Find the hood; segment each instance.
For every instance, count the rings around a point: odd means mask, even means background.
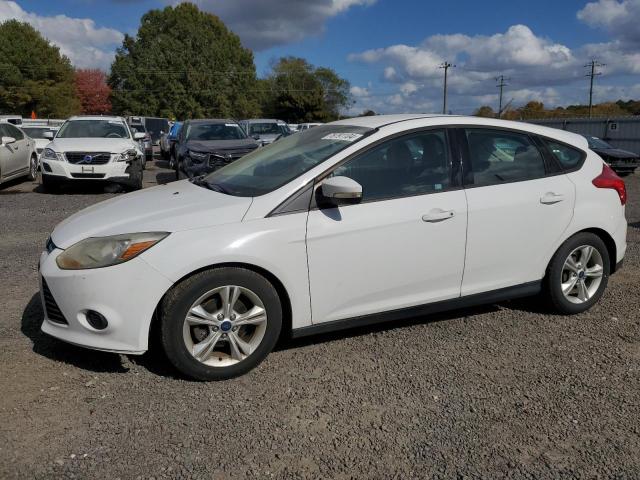
[[[139,144],[131,139],[113,138],[55,138],[48,147],[57,152],[77,151],[100,152],[121,153],[129,149],[136,148]]]
[[[279,133],[277,134],[263,134],[259,136],[260,140],[264,143],[267,144],[271,143],[277,139],[281,134]]]
[[[249,149],[258,147],[256,141],[250,138],[245,139],[225,140],[211,140],[207,141],[201,140],[191,140],[186,142],[186,148],[190,150],[209,153],[221,150]]]
[[[212,191],[193,184],[187,180],[183,180],[116,197],[89,207],[67,218],[56,227],[51,236],[55,245],[64,249],[88,237],[107,236],[128,233],[157,231],[174,232],[230,223],[241,222],[252,201],[251,197],[236,197]]]
[[[637,158],[640,156],[637,154],[632,152],[619,149],[606,149],[594,148],[596,149],[591,149],[600,155],[602,155],[613,158],[618,158],[622,159],[631,158]]]

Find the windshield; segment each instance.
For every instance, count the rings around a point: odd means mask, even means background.
[[[297,177],[320,164],[338,152],[356,142],[374,130],[368,128],[342,125],[327,125],[286,137],[268,146],[257,149],[238,160],[206,176],[204,182],[213,188],[228,194],[241,197],[258,196],[268,193],[288,183]]]
[[[49,132],[50,131],[54,133],[55,135],[55,129],[45,128],[26,128],[22,127],[23,131],[30,137],[34,139],[42,139],[46,138],[44,136],[45,132]]]
[[[588,136],[586,137],[588,142],[589,148],[610,149],[611,149],[615,148],[611,146],[611,145],[604,141],[596,137]]]
[[[210,124],[204,123],[194,123],[188,125],[186,133],[186,140],[200,140],[204,141],[211,140],[234,140],[246,138],[245,134],[237,124],[214,123]]]
[[[60,129],[56,138],[130,138],[128,130],[123,122],[118,120],[71,120],[66,122]]]
[[[268,123],[253,123],[249,125],[249,131],[250,135],[254,135],[275,134],[277,135],[282,133],[278,124],[274,122],[270,122]]]

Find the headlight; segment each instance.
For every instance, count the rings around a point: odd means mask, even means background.
[[[70,270],[90,269],[110,266],[122,263],[132,259],[153,246],[170,234],[167,232],[148,232],[127,234],[105,237],[94,237],[83,240],[70,247],[57,257],[56,262],[61,269]]]
[[[53,149],[49,148],[45,148],[42,155],[42,158],[46,160],[63,161],[64,161],[64,159],[61,153],[56,153]]]
[[[126,151],[119,154],[114,155],[114,161],[119,162],[129,162],[134,160],[137,156],[137,152],[135,149],[131,149]]]
[[[189,151],[188,153],[190,157],[194,160],[198,162],[202,162],[208,159],[209,154],[208,153],[204,153],[192,151]]]

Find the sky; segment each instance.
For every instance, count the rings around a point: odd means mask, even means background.
[[[193,0],[200,8],[217,15],[238,35],[245,46],[253,50],[259,75],[264,77],[275,59],[288,55],[304,57],[314,65],[330,67],[350,82],[354,104],[347,113],[355,114],[371,108],[378,113],[418,112],[437,112],[442,110],[443,71],[439,66],[446,61],[456,65],[449,72],[448,110],[457,114],[469,114],[483,104],[497,109],[498,100],[497,75],[507,78],[503,101],[519,107],[530,100],[543,101],[546,106],[564,106],[588,101],[589,81],[585,65],[594,58],[605,65],[599,69],[594,95],[595,103],[620,99],[640,99],[640,0],[419,0]],[[142,15],[148,10],[174,4],[179,0],[0,0],[0,22],[12,18],[30,23],[69,57],[75,66],[107,69],[125,33],[135,35]]]

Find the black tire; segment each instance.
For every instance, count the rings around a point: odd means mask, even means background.
[[[600,298],[606,289],[610,272],[610,254],[605,244],[600,237],[592,233],[587,232],[583,232],[575,235],[568,239],[558,250],[554,255],[547,270],[547,274],[544,281],[543,292],[550,306],[557,312],[563,314],[575,314],[583,312],[591,308]],[[601,282],[596,292],[587,300],[582,303],[573,303],[564,296],[561,285],[562,281],[563,269],[565,262],[571,253],[577,248],[584,245],[594,247],[601,256],[603,265],[603,273]]]
[[[30,181],[34,181],[37,179],[38,171],[38,160],[36,154],[32,154],[31,159],[30,157],[29,171],[28,178]]]
[[[56,178],[49,175],[45,175],[43,172],[41,180],[41,184],[44,191],[50,193],[57,193],[59,190],[62,182]]]
[[[159,309],[161,343],[168,359],[183,375],[195,380],[206,381],[230,379],[246,373],[261,363],[273,349],[278,339],[282,325],[282,306],[278,295],[272,284],[262,276],[250,270],[233,267],[221,267],[198,273],[176,285],[164,298]],[[268,320],[265,333],[260,343],[249,356],[235,364],[222,367],[209,366],[195,359],[188,350],[183,337],[183,326],[187,312],[199,297],[212,289],[228,285],[234,285],[247,288],[254,292],[263,303]]]

